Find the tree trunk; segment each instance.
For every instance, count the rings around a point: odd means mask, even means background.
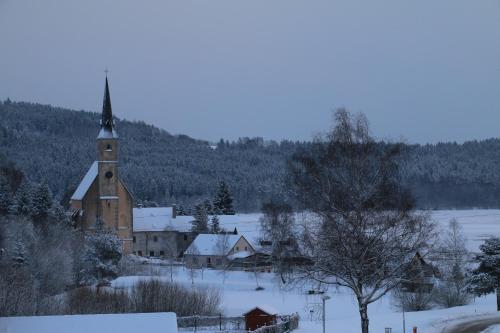
[[[498,286],[496,290],[496,295],[497,307],[497,311],[500,311],[500,286]]]
[[[361,327],[362,333],[368,333],[369,331],[369,321],[368,317],[367,304],[365,304],[359,303],[359,309],[361,320]]]

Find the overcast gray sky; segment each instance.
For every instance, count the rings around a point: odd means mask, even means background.
[[[111,0],[0,0],[0,98],[46,103],[76,109],[99,111],[102,103],[105,66],[110,69],[110,86],[114,112],[117,116],[131,120],[142,120],[174,133],[212,140],[245,136],[261,136],[267,139],[310,139],[313,133],[326,130],[330,125],[332,109],[342,106],[366,113],[376,137],[397,139],[403,137],[410,142],[460,141],[500,136],[500,0],[383,0],[379,1],[337,0],[201,0],[157,1]]]

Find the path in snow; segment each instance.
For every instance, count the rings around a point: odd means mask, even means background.
[[[489,333],[500,332],[499,328],[500,320],[500,314],[496,314],[485,318],[473,318],[465,321],[461,321],[453,325],[449,325],[442,330],[442,333],[479,333],[484,331]]]

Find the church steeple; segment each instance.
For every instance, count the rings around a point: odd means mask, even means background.
[[[103,103],[102,115],[101,124],[101,128],[111,131],[113,130],[113,122],[112,111],[110,95],[109,90],[108,79],[106,75],[105,84],[105,89]]]
[[[105,84],[105,88],[103,100],[103,105],[101,119],[101,129],[98,138],[117,138],[118,136],[114,128],[114,124],[112,112],[111,101],[109,89],[108,79],[106,75]]]

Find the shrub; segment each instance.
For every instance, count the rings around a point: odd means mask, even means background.
[[[179,316],[202,315],[211,315],[220,313],[221,296],[219,290],[213,289],[188,289],[178,284],[161,281],[157,279],[151,279],[153,280],[141,281],[136,284],[131,291],[131,295],[137,312],[174,312]]]
[[[107,314],[114,313],[120,313],[135,312],[134,309],[133,304],[127,292],[122,290],[116,290],[109,288],[104,288],[82,287],[69,292],[67,295],[66,314],[94,314],[103,313]]]

